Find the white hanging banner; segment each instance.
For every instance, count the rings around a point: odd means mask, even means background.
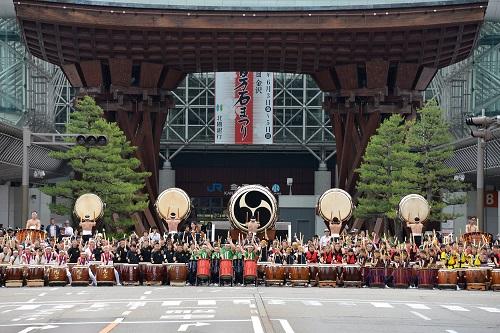
[[[273,144],[273,73],[267,72],[223,72],[221,73],[216,73],[215,122],[215,144]]]

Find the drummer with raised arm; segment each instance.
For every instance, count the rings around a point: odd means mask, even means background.
[[[335,217],[330,221],[329,222],[329,228],[331,237],[333,237],[334,242],[337,242],[340,238],[340,233],[342,226],[342,225],[337,217]]]
[[[473,216],[469,218],[468,223],[466,226],[465,231],[466,233],[477,232],[479,231],[477,219],[475,216]]]
[[[38,215],[36,211],[33,211],[31,215],[31,219],[27,220],[26,225],[26,229],[36,230],[40,230],[41,228],[41,223],[39,219],[38,220]]]
[[[169,217],[170,218],[166,220],[168,226],[168,230],[169,234],[172,234],[172,237],[178,233],[178,226],[181,222],[181,221],[178,217],[178,216],[175,212],[171,212]]]
[[[421,223],[419,218],[415,218],[415,219],[414,223],[408,223],[408,226],[411,230],[414,242],[417,246],[420,246],[422,244],[422,240],[423,224]]]
[[[82,229],[82,240],[85,244],[89,241],[92,236],[92,230],[94,226],[95,228],[96,223],[95,221],[91,221],[90,219],[90,215],[85,215],[84,219],[79,225]]]
[[[260,224],[255,218],[251,218],[246,224],[248,230],[248,234],[253,233],[251,234],[256,235],[257,233],[258,227],[259,229]]]

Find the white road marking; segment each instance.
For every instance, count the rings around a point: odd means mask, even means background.
[[[381,308],[393,308],[393,306],[391,304],[383,302],[371,302],[371,303],[374,307]]]
[[[50,291],[55,291],[59,289],[60,288],[51,288]]]
[[[32,303],[37,299],[35,298],[28,300],[27,303]]]
[[[109,305],[106,303],[94,303],[89,307],[94,308],[103,308]]]
[[[151,291],[148,291],[144,292],[144,295],[149,295],[153,292]]]
[[[146,298],[146,296],[142,296],[141,295],[140,300],[145,300]]]
[[[233,304],[237,305],[238,304],[249,304],[252,302],[248,299],[236,299],[238,300],[233,300]]]
[[[162,306],[178,306],[180,305],[182,301],[163,301],[162,304]]]
[[[347,306],[356,306],[357,304],[353,302],[339,302],[338,305]]]
[[[456,311],[467,312],[470,310],[464,308],[460,306],[452,305],[440,305],[443,307],[452,311]]]
[[[500,313],[500,309],[496,308],[488,307],[478,307],[479,309],[489,312],[496,313]]]
[[[452,330],[446,330],[447,333],[458,333],[456,331]]]
[[[252,325],[253,327],[254,333],[264,333],[264,331],[259,317],[257,316],[251,316]]]
[[[31,310],[39,308],[42,305],[38,304],[31,304],[27,305],[24,305],[19,307],[13,310],[17,311],[30,310]]]
[[[430,318],[418,312],[414,311],[409,311],[413,314],[421,318],[422,319],[429,321],[431,320]]]
[[[31,326],[26,328],[21,331],[18,332],[21,333],[26,333],[30,332],[34,330],[44,330],[56,328],[59,326],[50,325],[46,325],[44,326]]]
[[[188,314],[193,313],[191,314],[210,313],[214,313],[217,311],[214,309],[196,309],[192,310],[192,309],[179,310],[175,309],[177,310],[168,310],[164,313],[169,314]]]
[[[128,304],[128,306],[130,309],[131,310],[135,310],[139,307],[143,307],[147,304],[144,302],[132,302]]]
[[[197,323],[182,324],[177,331],[179,332],[183,332],[187,331],[190,326],[199,327],[203,326],[207,326],[211,324],[208,323],[196,322]]]
[[[288,321],[285,319],[279,319],[279,321],[282,327],[285,332],[286,333],[294,333],[294,332]]]
[[[68,304],[60,304],[62,305],[57,305],[53,308],[58,309],[69,309],[74,307],[76,305]]]
[[[282,300],[269,300],[268,303],[268,305],[283,305],[286,303]]]
[[[156,324],[163,324],[182,323],[186,322],[182,320],[164,321],[160,320],[154,321],[147,321],[127,321],[120,323],[123,325],[127,324],[128,325],[133,325]],[[113,322],[107,321],[84,321],[82,322],[57,322],[58,325],[66,325],[70,326],[77,325],[94,325],[109,324]],[[209,322],[250,322],[250,319],[214,319],[210,320],[203,320]],[[20,322],[19,324],[0,324],[0,327],[22,327],[28,325]],[[48,325],[52,323],[39,322],[41,323],[30,323],[30,325],[39,325],[37,326]]]
[[[256,308],[256,304],[249,304],[249,308],[254,309]]]
[[[199,306],[214,305],[216,305],[216,301],[214,300],[199,300],[198,303]]]
[[[42,297],[48,294],[46,293],[42,293],[37,296]]]
[[[424,310],[426,310],[431,309],[429,307],[423,304],[411,303],[407,303],[409,304],[405,304],[409,307],[413,309]]]
[[[215,317],[215,315],[195,314],[179,314],[181,315],[175,314],[177,315],[165,315],[160,317],[160,319],[168,319],[189,320],[206,319],[210,319]]]
[[[122,316],[127,316],[132,312],[130,311],[124,311],[122,314]]]
[[[317,301],[303,301],[301,302],[305,305],[312,306],[322,306],[323,304],[321,302]]]

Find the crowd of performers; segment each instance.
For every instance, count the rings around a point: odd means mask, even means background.
[[[244,284],[243,268],[245,259],[259,262],[267,262],[273,265],[339,264],[366,267],[416,267],[421,268],[430,267],[456,269],[460,268],[481,267],[500,268],[500,246],[497,240],[493,242],[466,243],[457,238],[439,239],[436,234],[427,235],[415,242],[414,236],[400,242],[390,237],[373,234],[369,235],[363,231],[356,234],[331,234],[331,230],[327,228],[321,237],[317,236],[305,241],[302,235],[295,235],[289,239],[267,240],[267,233],[261,240],[251,233],[234,240],[229,237],[211,242],[195,223],[181,231],[161,235],[155,228],[140,235],[133,233],[118,240],[107,238],[105,234],[97,233],[67,237],[48,237],[44,240],[30,240],[18,241],[14,231],[0,231],[0,265],[52,265],[64,267],[71,263],[84,266],[96,261],[100,262],[104,265],[149,263],[153,264],[180,263],[186,264],[188,268],[188,276],[186,284],[196,284],[197,261],[208,258],[211,262],[211,277],[207,283],[215,285],[219,283],[219,262],[223,259],[230,259],[233,263],[235,284]],[[97,280],[89,269],[90,284],[95,285]],[[115,269],[114,273],[116,284],[120,285],[120,278]],[[386,276],[385,285],[391,286],[391,278]],[[71,282],[71,271],[67,270],[67,279]],[[369,285],[370,281],[366,278],[362,283]],[[416,285],[419,281],[412,281],[412,286]]]

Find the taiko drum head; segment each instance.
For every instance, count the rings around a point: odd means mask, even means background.
[[[82,195],[76,200],[74,208],[74,214],[82,220],[87,216],[92,220],[97,220],[103,216],[104,212],[104,204],[100,197],[95,194],[91,193],[87,193]]]
[[[401,199],[399,206],[399,215],[401,219],[409,223],[413,223],[418,221],[422,223],[428,219],[430,212],[430,207],[426,199],[422,196],[418,194],[409,194]]]
[[[191,209],[191,203],[190,198],[185,191],[179,188],[170,188],[165,190],[159,195],[155,205],[159,217],[165,220],[172,218],[182,220],[186,218],[190,215]]]
[[[254,218],[259,221],[260,225],[256,232],[261,232],[274,226],[278,216],[277,214],[278,206],[276,198],[268,188],[260,185],[245,185],[237,189],[231,197],[229,201],[228,213],[231,224],[237,229],[244,232],[248,232],[246,222],[252,218]]]
[[[326,221],[336,221],[341,222],[349,220],[351,218],[353,211],[353,206],[352,199],[349,193],[341,189],[334,188],[326,191],[318,200],[318,214]]]

